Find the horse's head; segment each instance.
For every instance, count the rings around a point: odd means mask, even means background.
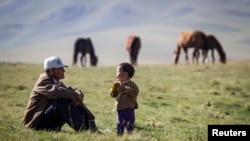
[[[173,56],[175,65],[176,63],[177,65],[179,58],[179,54],[178,56],[177,51],[174,51],[174,55]]]
[[[93,56],[90,58],[91,66],[97,66],[98,61],[98,57],[97,56]]]
[[[223,52],[220,57],[220,59],[221,63],[226,64],[226,56],[225,52]]]
[[[174,63],[177,64],[179,60],[179,56],[181,52],[181,48],[179,44],[178,43],[176,50],[174,52],[174,57],[173,55],[174,61]]]

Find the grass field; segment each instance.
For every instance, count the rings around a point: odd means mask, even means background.
[[[125,135],[122,137],[116,137],[116,128],[115,114],[112,110],[114,101],[108,94],[110,88],[115,78],[116,65],[111,67],[82,68],[72,67],[66,68],[64,84],[81,89],[85,95],[85,103],[95,116],[97,125],[103,133],[101,135],[88,132],[74,132],[67,124],[63,127],[61,132],[34,131],[26,128],[21,125],[21,121],[31,90],[39,75],[43,70],[42,65],[16,63],[18,64],[0,63],[0,107],[1,111],[0,116],[0,141],[14,141],[18,140],[23,141],[56,141],[91,140],[100,141],[125,141],[129,140],[154,141],[185,141],[189,140],[196,141],[203,141],[207,140],[207,124],[250,124],[250,61],[240,61],[238,62],[229,62],[224,65],[218,63],[214,65],[210,64],[205,65],[189,65],[179,64],[175,66],[171,64],[135,66],[136,72],[133,80],[137,83],[140,89],[140,93],[138,97],[139,109],[136,110],[136,128],[132,135]]]

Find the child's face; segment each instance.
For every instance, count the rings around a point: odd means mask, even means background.
[[[120,81],[126,81],[128,79],[128,75],[127,72],[123,71],[121,67],[122,66],[118,66],[116,70],[116,78]]]

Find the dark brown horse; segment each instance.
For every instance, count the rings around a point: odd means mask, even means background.
[[[77,65],[78,53],[81,53],[80,62],[81,60],[81,65],[83,68],[86,64],[86,60],[87,60],[85,56],[88,52],[90,56],[90,66],[97,66],[98,59],[96,55],[95,56],[95,52],[91,39],[89,38],[78,38],[75,43],[74,46],[73,61],[73,65]],[[84,63],[83,61],[84,58]]]
[[[196,31],[186,31],[181,33],[179,37],[178,44],[177,42],[177,47],[174,53],[174,63],[177,64],[179,60],[179,56],[181,52],[181,50],[182,48],[185,54],[186,64],[189,62],[188,51],[189,48],[193,48],[194,49],[193,54],[193,64],[196,58],[196,64],[198,64],[199,52],[200,48],[202,50],[203,58],[203,63],[205,63],[205,59],[207,54],[208,49],[207,44],[206,36],[203,32],[199,30],[194,30]]]
[[[216,49],[218,53],[218,54],[220,57],[220,62],[224,64],[226,63],[226,53],[224,51],[222,46],[215,36],[211,35],[207,35],[207,46],[209,50],[211,50],[212,61],[213,65],[215,61],[214,53],[214,49]]]
[[[141,48],[141,42],[140,37],[132,35],[130,36],[129,36],[126,42],[126,46],[125,44],[127,50],[129,53],[130,61],[132,65],[137,65],[137,60],[140,48]]]

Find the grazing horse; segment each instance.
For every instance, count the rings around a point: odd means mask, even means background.
[[[218,54],[220,57],[220,62],[223,64],[227,63],[226,62],[226,54],[223,49],[220,43],[215,36],[211,35],[207,35],[207,45],[209,50],[211,50],[212,61],[213,65],[215,61],[214,53],[214,49],[216,49],[218,53]]]
[[[140,37],[131,35],[131,36],[128,37],[127,41],[125,46],[127,50],[129,53],[130,61],[132,65],[137,65],[137,59],[139,52],[139,51],[141,47],[141,42]]]
[[[92,42],[90,38],[78,38],[75,43],[74,46],[73,63],[73,65],[77,65],[78,53],[81,53],[81,57],[80,59],[82,68],[83,67],[86,65],[86,58],[85,56],[88,52],[90,56],[90,66],[97,66],[98,59],[96,55],[95,54],[94,48]],[[84,58],[84,63],[83,61]]]
[[[208,49],[207,47],[206,34],[199,30],[194,30],[196,31],[186,31],[181,33],[177,44],[177,47],[174,53],[174,60],[175,64],[177,64],[179,60],[179,56],[181,52],[181,50],[182,48],[185,54],[186,64],[189,62],[188,54],[188,50],[189,48],[193,48],[194,49],[193,54],[193,62],[194,64],[194,59],[196,59],[196,64],[198,64],[199,53],[199,49],[203,50],[202,51],[203,57],[203,63],[205,63],[205,59],[207,54]]]

